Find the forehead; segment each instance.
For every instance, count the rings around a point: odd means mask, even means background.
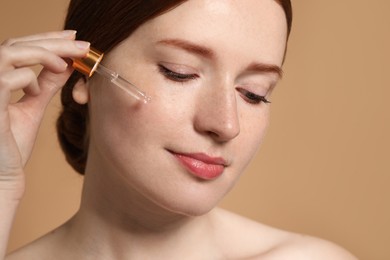
[[[175,8],[151,20],[139,28],[145,39],[157,41],[163,38],[179,38],[189,40],[210,47],[218,52],[240,55],[240,57],[256,57],[264,61],[281,64],[283,57],[286,43],[287,29],[285,14],[281,6],[273,0],[189,0]]]

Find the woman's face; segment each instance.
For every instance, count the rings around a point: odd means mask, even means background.
[[[158,206],[173,212],[189,215],[198,215],[209,211],[232,187],[257,150],[262,140],[268,124],[270,105],[265,103],[279,78],[278,71],[282,63],[285,48],[287,27],[283,9],[273,0],[218,1],[210,0],[191,0],[170,11],[142,25],[127,39],[106,56],[104,63],[140,88],[153,98],[147,105],[138,103],[123,91],[97,76],[90,83],[91,139],[87,175],[100,173],[101,178],[108,182],[115,179],[130,196],[137,194]],[[111,196],[117,192],[113,187]]]

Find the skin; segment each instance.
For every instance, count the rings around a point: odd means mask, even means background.
[[[105,57],[104,64],[131,81],[151,96],[153,101],[144,106],[97,75],[86,84],[80,81],[72,94],[78,103],[90,103],[90,144],[81,207],[73,218],[51,233],[10,255],[8,259],[128,259],[354,259],[351,255],[333,244],[322,240],[278,230],[214,207],[233,186],[261,144],[269,121],[270,105],[263,102],[256,104],[245,95],[249,92],[268,98],[279,78],[277,73],[256,71],[247,69],[253,62],[281,67],[284,54],[286,38],[286,23],[282,8],[272,0],[222,1],[187,1],[169,12],[146,23]],[[189,173],[173,156],[172,151],[176,153],[201,153],[225,159],[226,164],[222,175],[212,180],[202,180]],[[177,45],[178,39],[213,51],[213,57],[206,57]],[[173,72],[192,76],[180,82],[162,70],[161,65]],[[65,78],[69,76],[69,72],[55,68],[50,68]],[[24,151],[26,159],[31,151],[19,145],[14,148]],[[62,56],[54,50],[49,50],[55,56]],[[22,172],[22,166],[16,162],[18,171]],[[40,44],[52,41],[49,37]],[[174,44],[166,39],[175,39]],[[51,56],[45,52],[42,57]],[[80,55],[72,52],[69,56]]]

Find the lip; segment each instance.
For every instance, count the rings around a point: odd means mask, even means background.
[[[224,170],[227,165],[226,161],[220,157],[211,157],[206,154],[202,153],[178,153],[171,151],[169,151],[180,163],[186,170],[195,176],[202,179],[206,180],[210,180],[214,179],[218,177],[222,174]]]

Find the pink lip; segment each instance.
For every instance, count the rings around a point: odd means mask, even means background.
[[[202,179],[209,180],[214,179],[220,176],[223,172],[226,165],[226,161],[222,158],[218,157],[211,157],[205,154],[201,153],[187,154],[177,153],[170,151],[187,170],[192,174]]]

